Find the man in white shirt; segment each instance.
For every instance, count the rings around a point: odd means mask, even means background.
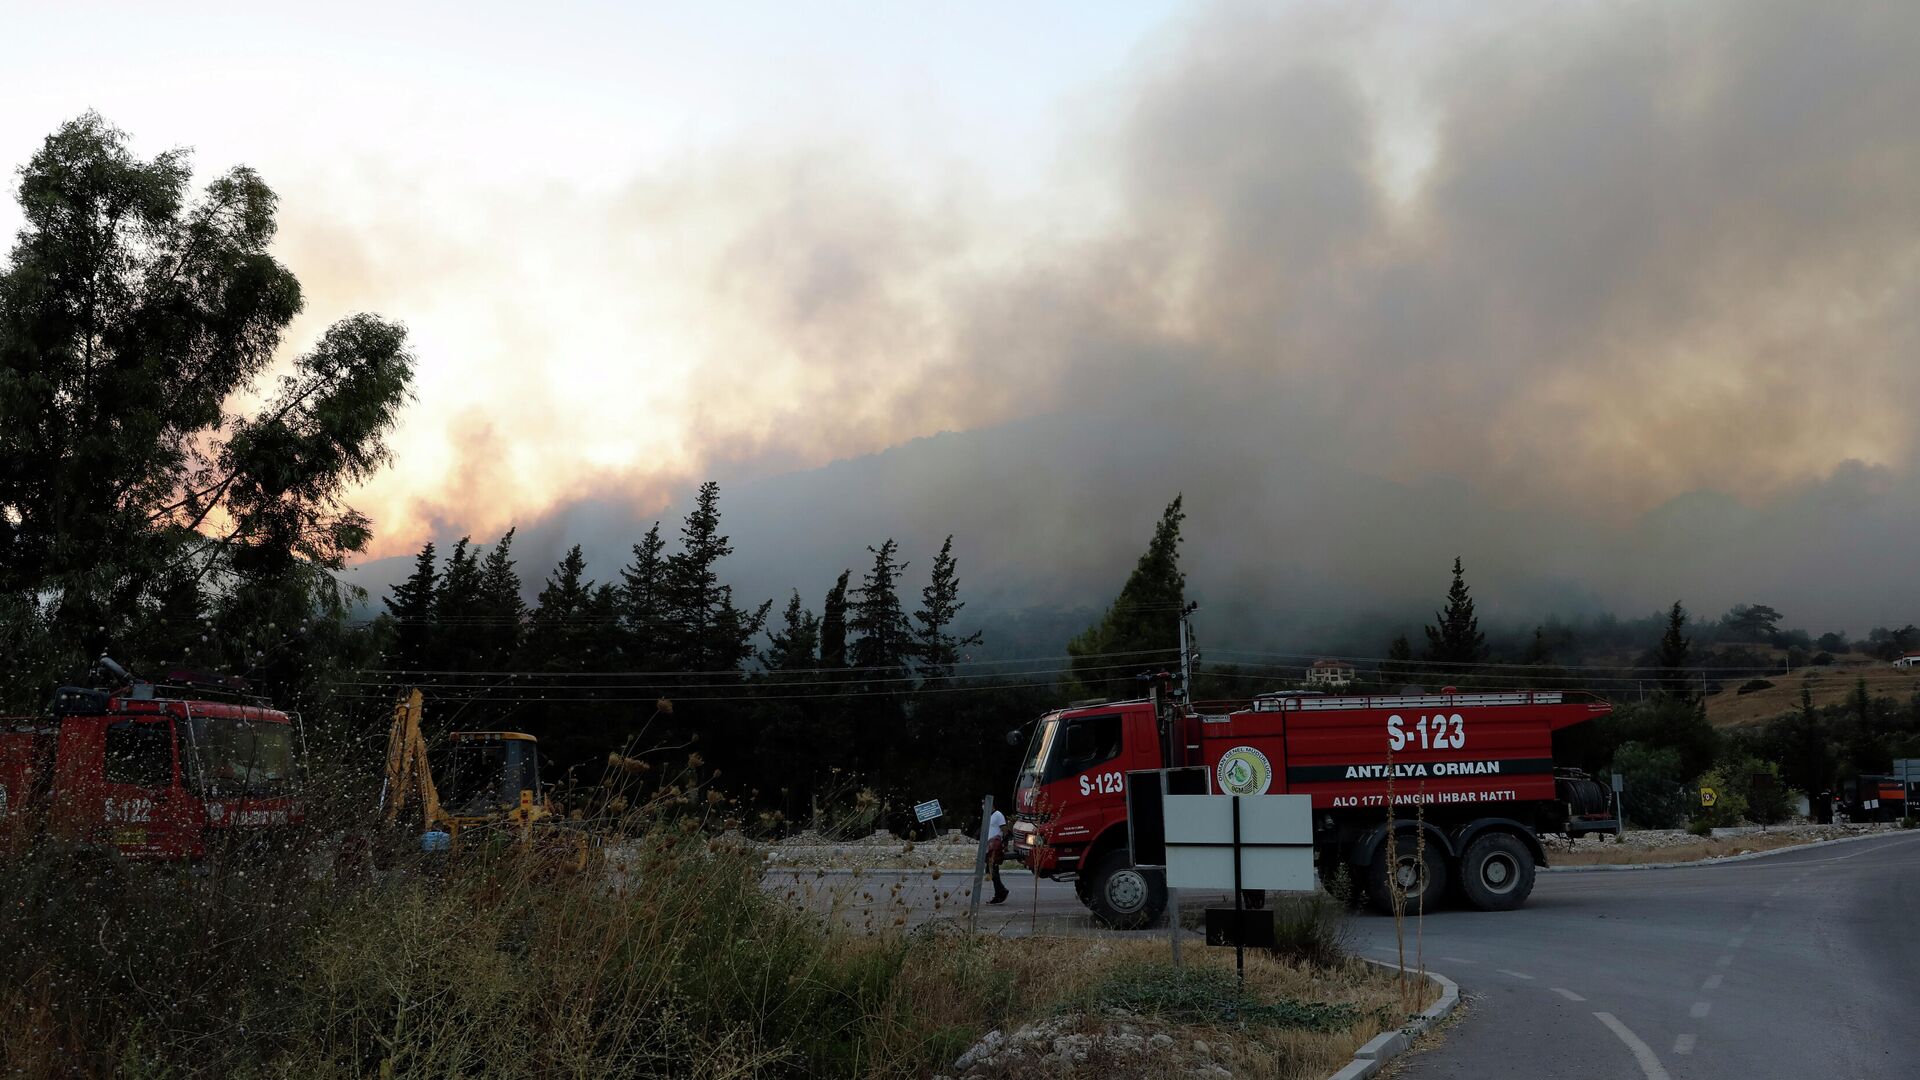
[[[1007,819],[1003,813],[997,809],[990,815],[988,826],[989,845],[988,850],[988,863],[995,892],[989,904],[999,904],[1004,902],[1010,895],[1000,876],[1000,869],[1005,853]]]

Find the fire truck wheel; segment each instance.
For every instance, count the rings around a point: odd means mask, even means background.
[[[1095,868],[1088,892],[1088,904],[1096,917],[1112,929],[1129,930],[1148,928],[1159,920],[1166,906],[1165,878],[1159,873],[1135,868],[1126,851],[1114,851],[1106,855]]]
[[[1375,909],[1384,914],[1394,914],[1393,891],[1390,887],[1390,874],[1403,896],[1402,913],[1435,910],[1446,889],[1446,862],[1433,844],[1424,845],[1424,858],[1416,849],[1415,838],[1403,835],[1399,840],[1395,861],[1390,865],[1386,846],[1382,845],[1368,871],[1368,900]]]
[[[1519,838],[1507,833],[1484,833],[1470,843],[1461,861],[1461,887],[1471,905],[1481,910],[1502,911],[1517,908],[1529,895],[1535,883],[1535,864],[1526,846]]]

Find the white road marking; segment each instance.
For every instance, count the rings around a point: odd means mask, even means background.
[[[1692,1033],[1683,1033],[1676,1037],[1673,1052],[1678,1055],[1687,1055],[1692,1052],[1696,1039],[1696,1035]]]
[[[1568,989],[1559,987],[1552,987],[1552,991],[1562,996],[1568,1000],[1576,1002],[1583,1002],[1587,1000],[1584,997]]]
[[[1737,949],[1743,946],[1747,936],[1743,933],[1735,936],[1729,940],[1728,948]]]
[[[1723,955],[1716,960],[1717,966],[1724,967],[1730,967],[1733,961],[1733,957],[1729,955]]]
[[[1450,956],[1444,956],[1439,958],[1450,963],[1469,965],[1475,965],[1477,961],[1466,958]]]
[[[1648,1080],[1671,1080],[1670,1074],[1665,1070],[1650,1047],[1609,1012],[1595,1012],[1595,1016],[1612,1031],[1629,1048]]]
[[[1531,975],[1507,969],[1495,969],[1498,973],[1523,980],[1531,981],[1535,978]]]
[[[1724,973],[1715,973],[1706,980],[1702,987],[1702,991],[1710,991],[1717,990],[1722,985],[1724,978]]]
[[[1695,1003],[1691,1006],[1690,1013],[1691,1017],[1697,1019],[1706,1017],[1710,1011],[1712,1002],[1706,1001],[1700,1001]]]

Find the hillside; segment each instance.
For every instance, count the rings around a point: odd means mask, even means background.
[[[1813,703],[1818,707],[1842,704],[1860,679],[1864,679],[1871,696],[1905,698],[1920,691],[1920,673],[1894,668],[1882,661],[1851,657],[1834,666],[1801,668],[1789,674],[1771,676],[1772,687],[1743,694],[1737,692],[1741,680],[1726,680],[1725,689],[1706,698],[1709,723],[1721,728],[1737,728],[1755,725],[1800,708],[1802,685],[1811,688]]]

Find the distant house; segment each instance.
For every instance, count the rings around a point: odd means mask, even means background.
[[[1352,686],[1355,676],[1355,670],[1352,665],[1341,661],[1329,659],[1321,659],[1315,661],[1308,670],[1306,681],[1309,687],[1340,688]]]
[[[1920,653],[1908,653],[1893,661],[1893,666],[1897,668],[1908,669],[1920,666]]]

